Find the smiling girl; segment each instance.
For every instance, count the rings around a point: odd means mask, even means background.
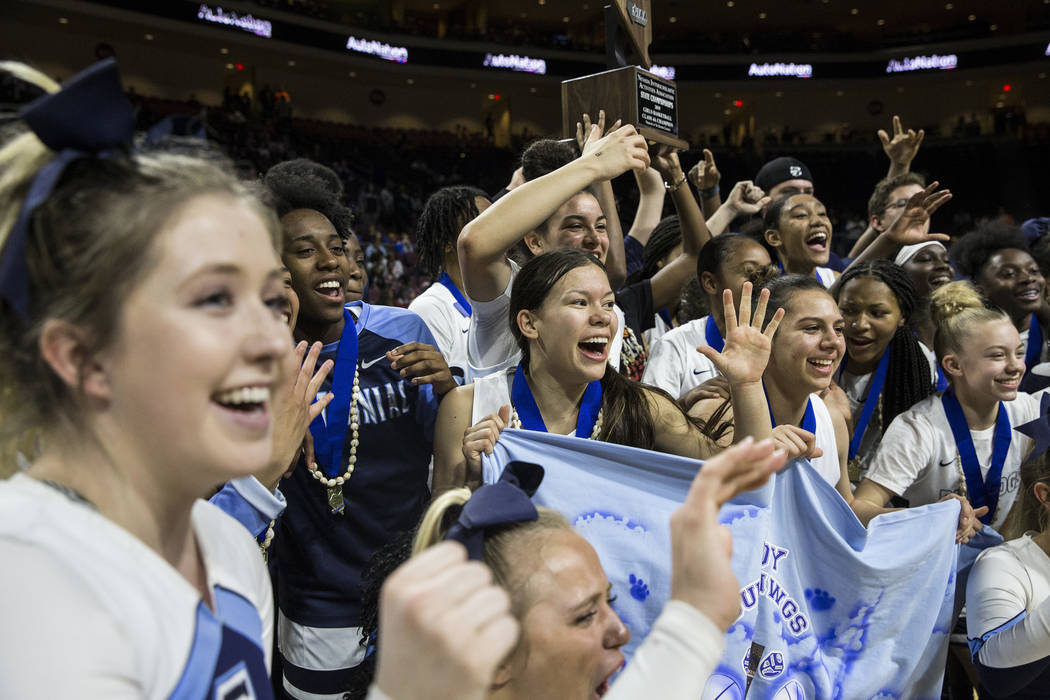
[[[967,282],[953,282],[934,291],[930,306],[938,326],[934,350],[952,386],[942,395],[932,395],[896,417],[886,430],[867,475],[855,492],[854,509],[864,523],[881,511],[893,495],[904,497],[913,508],[956,496],[966,502],[961,514],[958,537],[964,540],[984,523],[1000,529],[1016,498],[1019,486],[1019,467],[1032,445],[1032,440],[1012,429],[1037,417],[1040,400],[1017,389],[1024,371],[1025,348],[1010,318],[1002,311],[986,307],[983,300]]]
[[[954,245],[952,253],[960,272],[971,279],[978,291],[990,302],[1006,313],[1020,335],[1025,348],[1024,360],[1026,373],[1035,365],[1050,358],[1050,310],[1044,298],[1046,282],[1038,265],[1030,253],[1025,239],[1018,229],[1002,225],[990,225],[965,235]]]
[[[932,393],[931,369],[918,341],[907,325],[915,306],[915,295],[910,282],[900,267],[885,260],[852,265],[840,278],[836,291],[837,301],[845,323],[846,358],[836,378],[849,400],[852,417],[849,463],[850,479],[856,483],[866,471],[885,430],[895,417]]]
[[[811,194],[793,194],[776,200],[767,207],[763,220],[765,241],[776,252],[777,264],[785,274],[796,274],[813,277],[825,287],[830,288],[839,274],[826,266],[829,259],[832,230],[831,223],[824,205]]]
[[[435,490],[479,482],[481,454],[490,452],[502,428],[509,426],[595,439],[703,459],[718,451],[707,429],[698,428],[665,393],[627,380],[607,364],[609,345],[617,331],[612,292],[603,266],[591,256],[577,250],[559,250],[539,256],[524,266],[512,286],[510,320],[523,357],[516,368],[494,374],[452,392],[441,406],[435,442]],[[741,406],[738,419],[740,435],[769,436],[769,421],[759,379],[768,354],[769,337],[776,328],[780,314],[771,314],[764,334],[760,329],[763,314],[751,315],[749,284],[743,295],[739,319],[729,301],[727,341],[721,354],[707,347],[704,351],[728,378]],[[761,312],[765,311],[764,299],[759,301]]]
[[[29,127],[0,149],[0,241],[3,245],[0,373],[13,405],[2,412],[42,431],[44,439],[28,470],[0,484],[0,552],[9,573],[0,580],[0,611],[5,621],[0,658],[0,696],[24,698],[59,697],[152,698],[222,696],[241,687],[267,699],[272,613],[270,586],[258,548],[240,525],[200,498],[225,481],[257,472],[272,461],[271,395],[281,386],[283,364],[291,352],[290,334],[281,317],[284,308],[275,217],[257,195],[220,165],[180,154],[123,154],[135,121],[111,60],[70,79],[60,93],[43,97],[22,112]],[[59,86],[25,66],[5,66],[50,93]],[[29,190],[44,198],[28,202]]]
[[[768,364],[762,376],[775,435],[789,431],[794,441],[813,440],[821,454],[809,460],[825,481],[836,488],[848,502],[850,487],[846,466],[849,442],[847,422],[844,416],[820,397],[831,386],[834,374],[844,356],[843,318],[832,296],[815,278],[798,275],[787,275],[769,282],[769,308],[784,308],[785,314],[773,339]],[[695,405],[691,412],[708,421],[727,405],[725,399],[705,399]],[[732,391],[729,404],[734,414],[738,412],[736,394]]]

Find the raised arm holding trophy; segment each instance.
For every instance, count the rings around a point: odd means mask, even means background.
[[[606,25],[607,71],[562,82],[563,134],[567,137],[574,135],[575,125],[581,114],[596,114],[600,108],[605,110],[607,123],[633,124],[652,147],[668,146],[681,150],[688,149],[688,143],[678,136],[677,104],[675,83],[647,71],[651,64],[648,52],[652,34],[651,0],[614,0],[613,4],[605,6]],[[628,49],[634,54],[639,65],[625,65]]]

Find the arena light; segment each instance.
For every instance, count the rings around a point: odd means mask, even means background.
[[[545,75],[547,71],[546,61],[543,59],[532,58],[527,56],[496,54],[487,53],[482,62],[483,67],[509,69],[513,71]]]
[[[928,56],[918,56],[899,59],[892,59],[887,63],[886,73],[894,73],[933,70],[952,70],[958,66],[958,58],[956,54],[940,55],[935,54]]]
[[[748,77],[790,77],[807,79],[813,76],[813,66],[809,64],[783,63],[778,62],[776,63],[761,63],[763,64],[752,63],[749,68],[748,73]]]
[[[652,73],[667,80],[675,80],[676,70],[674,66],[662,66],[653,64],[648,70]]]
[[[406,63],[408,59],[408,51],[407,47],[392,46],[388,44],[373,40],[359,39],[351,35],[346,42],[346,49],[355,52],[375,56],[382,59],[399,63]]]
[[[231,10],[227,10],[217,6],[213,8],[203,2],[198,9],[197,18],[205,22],[224,25],[249,32],[261,37],[272,38],[272,25],[270,21],[257,18],[250,14],[243,15]]]

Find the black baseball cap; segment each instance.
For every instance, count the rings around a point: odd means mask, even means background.
[[[814,181],[807,166],[797,159],[790,157],[778,157],[766,163],[759,171],[755,177],[754,184],[767,193],[775,186],[789,180],[798,179]]]

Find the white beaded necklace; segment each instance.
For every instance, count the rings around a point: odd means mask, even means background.
[[[594,440],[598,440],[601,433],[603,421],[603,409],[600,409],[596,417],[595,423],[591,433],[588,439]],[[509,426],[510,427],[516,429],[521,429],[522,425],[516,409],[512,409]]]
[[[345,509],[342,487],[351,477],[355,469],[357,458],[357,448],[359,444],[359,418],[358,405],[361,394],[359,383],[359,367],[355,367],[349,415],[351,435],[350,450],[346,471],[342,475],[331,478],[326,477],[318,466],[311,470],[313,477],[326,487],[329,505],[332,510],[333,514],[342,514]]]

